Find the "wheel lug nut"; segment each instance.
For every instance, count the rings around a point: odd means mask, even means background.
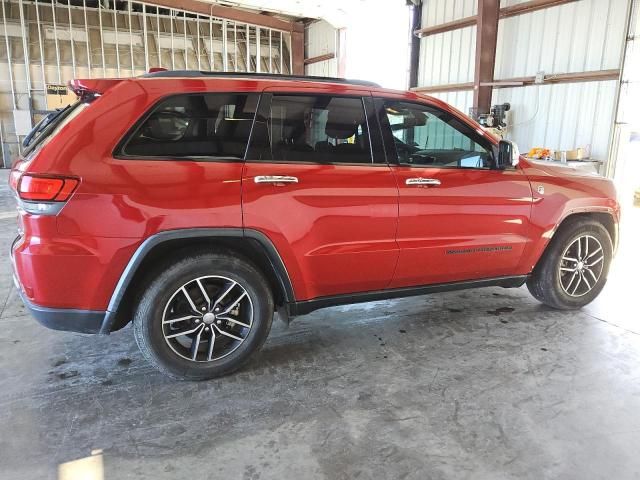
[[[221,320],[217,320],[216,324],[217,323],[219,325],[222,323]]]
[[[202,311],[206,311],[206,307],[202,307],[201,309]]]

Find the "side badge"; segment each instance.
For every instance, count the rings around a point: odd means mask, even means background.
[[[540,195],[544,195],[545,191],[544,186],[542,185],[538,185],[537,187],[537,191]]]

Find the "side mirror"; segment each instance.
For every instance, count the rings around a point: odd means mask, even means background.
[[[509,167],[515,167],[518,163],[520,154],[517,145],[513,142],[505,140],[500,140],[498,147],[498,155],[496,165],[497,169],[503,169]]]

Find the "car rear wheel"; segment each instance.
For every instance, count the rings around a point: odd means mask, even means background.
[[[527,287],[533,296],[546,305],[559,309],[577,309],[593,301],[604,287],[613,253],[612,243],[609,233],[600,223],[593,221],[574,221],[562,227],[556,234],[527,282]]]
[[[203,252],[186,257],[167,267],[149,286],[144,293],[134,316],[134,334],[141,352],[159,370],[174,378],[197,380],[209,379],[230,373],[240,368],[265,341],[270,330],[274,309],[272,296],[265,278],[252,264],[229,253],[213,253]]]

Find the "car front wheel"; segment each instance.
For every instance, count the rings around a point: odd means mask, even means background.
[[[556,234],[527,282],[527,287],[533,296],[546,305],[559,309],[576,309],[588,304],[597,297],[605,285],[613,252],[611,237],[606,229],[599,222],[589,221],[574,221],[562,227]]]

